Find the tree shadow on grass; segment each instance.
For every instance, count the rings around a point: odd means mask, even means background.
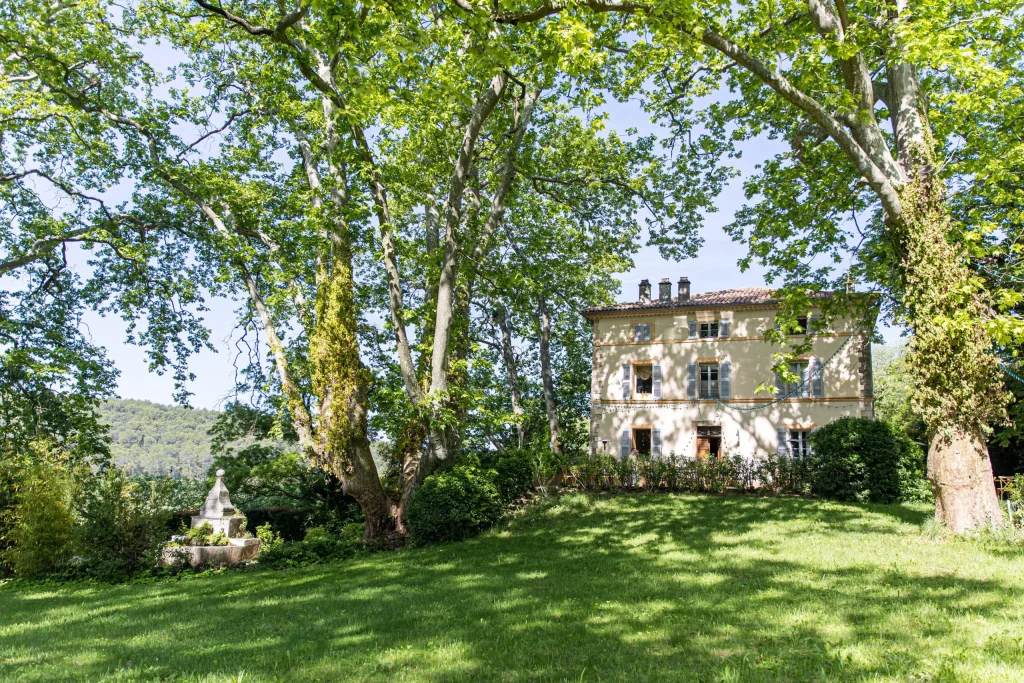
[[[841,554],[853,543],[900,545],[907,524],[880,510],[780,499],[650,495],[601,500],[570,498],[475,541],[362,558],[342,565],[287,572],[235,573],[203,580],[111,587],[84,587],[52,592],[10,591],[0,597],[4,617],[0,638],[0,677],[26,680],[227,677],[244,670],[248,680],[716,680],[849,680],[880,676],[898,680],[972,665],[973,658],[1024,669],[1024,655],[1003,632],[1022,626],[1012,601],[1024,598],[1020,583],[922,574],[885,565],[878,557],[846,562]],[[965,656],[964,628],[979,619],[1001,624],[983,648]],[[831,538],[829,549],[801,549],[800,534]]]

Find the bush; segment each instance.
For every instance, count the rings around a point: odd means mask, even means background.
[[[491,526],[499,520],[503,512],[500,494],[494,484],[478,471],[468,467],[456,467],[450,470],[431,475],[413,495],[408,511],[408,520],[412,539],[418,543],[440,542],[461,540],[470,537]]]
[[[812,454],[808,459],[809,477],[812,492],[821,497],[851,502],[893,503],[920,499],[922,492],[923,452],[910,438],[887,423],[861,418],[843,417],[813,432],[811,436]]]
[[[29,577],[52,573],[63,569],[69,562],[73,554],[76,522],[73,501],[74,481],[69,471],[61,466],[38,462],[29,469],[16,496],[9,527],[9,548],[3,552],[3,560],[17,575]]]
[[[167,521],[170,515],[166,502],[166,490],[156,480],[143,485],[130,479],[120,468],[111,467],[92,478],[84,493],[81,507],[83,520],[80,532],[80,551],[86,571],[97,578],[110,581],[123,580],[141,571],[155,567],[166,539]]]
[[[496,452],[490,452],[481,456],[481,466],[487,473],[498,492],[502,502],[507,504],[521,498],[533,489],[535,479],[531,456],[523,451],[507,451],[502,453]]]
[[[269,568],[278,569],[307,566],[349,558],[358,553],[362,548],[363,523],[347,524],[339,533],[332,533],[322,527],[315,527],[308,530],[303,541],[281,542],[280,537],[275,537],[267,525],[257,528],[258,537],[266,544],[261,547],[259,563]]]

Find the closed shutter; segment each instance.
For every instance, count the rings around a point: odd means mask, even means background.
[[[686,395],[688,399],[697,399],[697,362],[692,362],[687,364],[687,374]]]
[[[719,363],[719,397],[723,399],[731,398],[731,365],[730,361],[726,360]]]
[[[787,384],[783,381],[781,373],[775,373],[775,384],[777,391],[776,397],[781,398],[787,396]]]
[[[631,450],[631,435],[628,429],[622,432],[620,436],[620,456],[624,459],[629,457]]]
[[[688,322],[688,338],[693,339],[697,338],[698,334],[698,324],[696,320]]]
[[[622,386],[623,398],[627,400],[631,399],[631,366],[628,364],[622,364]]]
[[[729,337],[730,333],[731,320],[721,320],[719,323],[719,337],[726,338],[724,337]]]
[[[660,364],[654,364],[652,367],[652,394],[654,399],[662,399],[662,372]]]
[[[788,429],[781,427],[777,429],[777,455],[781,457],[789,455],[788,440]]]
[[[810,380],[812,395],[813,398],[823,398],[823,366],[821,358],[811,358],[809,365]]]
[[[651,452],[652,458],[660,459],[662,455],[662,440],[661,431],[658,429],[652,429],[652,445]]]

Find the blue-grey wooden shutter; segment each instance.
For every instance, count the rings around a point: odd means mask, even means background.
[[[654,364],[652,367],[652,394],[654,399],[662,399],[662,370],[660,364]]]
[[[629,430],[624,430],[620,436],[620,456],[624,459],[629,457],[631,449],[631,436]]]
[[[731,320],[720,320],[719,323],[719,337],[726,338],[724,337],[729,337],[730,333]]]
[[[788,441],[788,430],[783,427],[777,428],[777,456],[786,456],[789,454]]]
[[[815,333],[819,332],[820,322],[820,315],[813,315],[809,317],[808,326],[808,333]]]
[[[695,321],[688,321],[688,338],[693,339],[697,338],[698,334],[698,323]]]
[[[809,371],[812,397],[817,398],[823,398],[823,367],[821,358],[812,358],[809,363]]]
[[[623,398],[627,400],[631,399],[631,365],[627,364],[622,364],[622,384]]]
[[[697,399],[697,362],[692,362],[687,364],[687,374],[686,395],[688,399]]]
[[[723,399],[731,398],[731,365],[730,361],[726,360],[719,363],[719,397]]]
[[[652,458],[661,458],[662,454],[662,440],[661,431],[658,429],[652,429],[652,447],[651,452]]]
[[[775,375],[775,384],[777,391],[776,398],[781,398],[787,395],[787,384],[783,381],[781,373],[776,372]]]

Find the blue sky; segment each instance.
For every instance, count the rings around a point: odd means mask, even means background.
[[[743,158],[733,164],[742,172],[725,189],[716,201],[718,211],[707,216],[702,234],[704,241],[697,258],[673,263],[662,258],[655,248],[645,247],[636,255],[634,268],[620,275],[621,289],[618,297],[619,301],[636,300],[639,282],[645,277],[654,283],[667,276],[674,284],[681,275],[689,277],[693,293],[740,287],[764,285],[763,270],[755,266],[742,273],[736,263],[745,253],[744,245],[733,242],[721,229],[732,220],[735,212],[744,202],[742,183],[759,162],[777,153],[780,142],[764,139],[745,146]],[[202,408],[217,408],[232,397],[235,377],[234,361],[239,334],[234,330],[236,302],[224,299],[215,299],[209,302],[210,311],[203,315],[212,332],[211,341],[217,352],[204,351],[193,357],[190,366],[197,379],[188,386],[193,395],[191,405]],[[172,403],[173,381],[169,375],[160,376],[149,372],[143,349],[125,343],[125,324],[119,319],[89,314],[84,321],[94,341],[104,346],[120,372],[118,392],[122,398],[142,399],[162,403]],[[642,135],[657,130],[636,102],[612,103],[605,107],[609,115],[608,127],[624,134],[627,128],[636,128]],[[161,68],[174,59],[157,48],[154,55],[155,67]],[[898,341],[900,330],[885,327],[881,332],[889,344]]]

